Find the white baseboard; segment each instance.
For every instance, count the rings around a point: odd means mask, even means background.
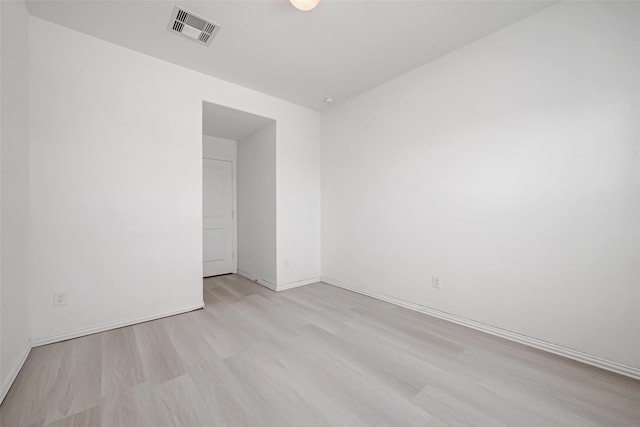
[[[32,346],[35,347],[57,342],[71,339],[119,328],[162,318],[200,309],[204,308],[204,302],[197,305],[184,307],[179,309],[143,316],[122,321],[106,323],[65,333],[46,337],[41,337],[36,339],[32,339]]]
[[[30,352],[32,347],[31,343],[28,343],[23,356],[19,362],[13,369],[10,374],[2,383],[0,387],[0,404],[1,404],[9,391],[13,383],[17,377],[25,362]]]
[[[465,318],[425,306],[386,295],[382,295],[347,285],[339,281],[326,277],[321,277],[322,282],[383,301],[458,324],[496,336],[571,359],[616,373],[640,380],[640,368],[626,365],[587,354],[576,350],[510,331]]]
[[[276,285],[272,283],[262,279],[259,279],[255,277],[249,273],[246,272],[238,269],[237,274],[247,279],[266,287],[271,290],[276,291],[278,290]]]
[[[262,279],[257,278],[251,274],[241,270],[237,270],[237,274],[272,290],[277,292],[286,290],[314,283],[321,281],[321,277],[316,277],[307,279],[300,281],[293,282],[283,285],[277,285]]]
[[[303,286],[321,281],[321,277],[314,277],[312,278],[307,279],[300,281],[298,281],[283,285],[277,285],[277,291],[281,291]]]

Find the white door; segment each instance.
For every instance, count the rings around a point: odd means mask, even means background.
[[[203,166],[203,276],[206,277],[234,272],[234,259],[233,222],[233,179],[232,162],[223,160],[203,159]]]

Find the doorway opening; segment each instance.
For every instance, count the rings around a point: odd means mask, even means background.
[[[276,171],[275,167],[276,129],[276,120],[212,103],[203,102],[202,116],[203,172],[203,259],[203,278],[232,273],[236,273],[269,286],[276,283]]]

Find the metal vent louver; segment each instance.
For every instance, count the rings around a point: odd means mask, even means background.
[[[206,20],[181,8],[176,6],[172,14],[168,27],[169,31],[179,34],[207,47],[220,29],[220,27],[216,24]]]

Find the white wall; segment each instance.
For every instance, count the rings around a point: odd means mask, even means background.
[[[555,6],[385,84],[327,112],[323,117],[322,194],[322,272],[328,279],[375,294],[408,301],[634,367],[640,367],[640,53],[640,3],[567,2]],[[441,276],[442,290],[431,288],[431,275]]]
[[[319,275],[319,212],[320,188],[319,159],[308,156],[306,151],[319,151],[319,115],[311,110],[122,48],[33,17],[30,22],[31,50],[31,199],[30,306],[33,317],[32,337],[40,343],[150,316],[202,305],[202,121],[202,100],[278,120],[277,159],[279,167],[278,210],[286,217],[301,215],[297,222],[278,224],[279,250],[298,266],[289,279],[302,280]],[[53,309],[52,298],[54,290],[67,290],[70,305]],[[288,236],[296,234],[307,237],[303,246]]]
[[[233,266],[233,273],[237,273],[237,262],[238,258],[237,241],[237,141],[229,139],[211,136],[207,135],[203,135],[203,158],[210,159],[226,160],[232,163],[232,181],[233,191],[232,202],[234,215],[233,220],[233,228],[232,233],[233,237],[233,251],[235,255]],[[203,276],[207,273],[203,272]]]
[[[238,141],[238,267],[239,273],[253,280],[257,280],[263,284],[273,289],[277,288],[278,281],[276,243],[276,123],[275,122]]]
[[[237,141],[229,139],[211,136],[207,135],[203,135],[202,139],[203,141],[203,158],[227,160],[235,162],[237,158]]]
[[[320,280],[320,234],[321,212],[320,200],[321,178],[320,119],[310,115],[301,116],[287,125],[280,120],[277,121],[276,171],[277,193],[277,266],[278,289],[284,289],[303,284],[313,283]]]
[[[26,6],[23,1],[4,2],[0,3],[0,97],[1,101],[0,110],[0,173],[0,315],[0,402],[7,391],[30,346],[28,331],[27,302],[27,272],[28,164],[28,55],[28,18]]]

